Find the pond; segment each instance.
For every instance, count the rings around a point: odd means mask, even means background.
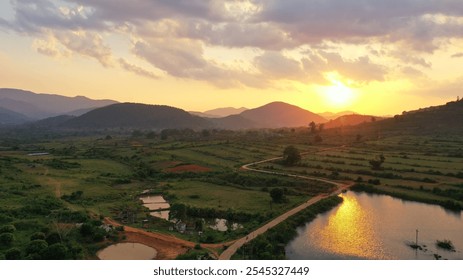
[[[160,195],[156,195],[152,196],[151,195],[147,195],[145,196],[141,196],[140,199],[142,202],[144,207],[148,208],[151,212],[150,215],[154,217],[157,217],[162,219],[169,220],[169,213],[168,209],[170,208],[170,204]],[[165,211],[160,211],[160,210],[164,210]]]
[[[463,220],[461,212],[457,213],[446,210],[439,206],[407,201],[384,195],[376,195],[361,193],[349,192],[341,195],[344,199],[343,203],[330,211],[320,215],[313,221],[297,229],[298,235],[286,247],[286,255],[288,259],[429,259],[434,259],[440,256],[444,259],[463,259]],[[453,252],[441,249],[436,246],[436,240],[445,240],[451,240],[457,251]],[[418,230],[418,244],[422,249],[413,249],[408,245],[415,244],[416,230]]]
[[[138,243],[119,243],[110,246],[102,250],[97,253],[98,258],[102,260],[148,260],[153,259],[157,256],[157,252],[154,248]]]

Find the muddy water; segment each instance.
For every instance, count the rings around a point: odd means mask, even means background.
[[[164,196],[157,195],[153,196],[143,196],[139,199],[143,202],[143,206],[147,208],[151,211],[150,215],[154,217],[157,217],[162,219],[169,220],[169,213],[168,209],[170,208],[170,204],[162,197]],[[160,210],[164,210],[165,211],[160,211]]]
[[[119,244],[112,245],[102,250],[97,253],[98,258],[102,260],[148,260],[153,259],[157,256],[157,252],[154,248],[138,243],[117,243]]]

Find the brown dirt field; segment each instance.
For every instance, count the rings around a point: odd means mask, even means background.
[[[192,172],[208,172],[212,170],[209,168],[196,165],[181,165],[171,168],[165,169],[164,171],[169,173],[173,173]]]
[[[167,260],[175,259],[178,255],[183,254],[194,247],[196,243],[180,239],[174,236],[158,233],[150,232],[140,229],[127,226],[124,226],[124,234],[127,238],[123,242],[129,242],[140,243],[153,248],[158,251],[156,259]],[[217,244],[201,244],[202,247],[210,250],[212,254],[218,257],[218,254],[215,250],[223,247],[223,245],[231,245],[234,241]],[[119,227],[121,224],[109,218],[105,218],[104,223]]]

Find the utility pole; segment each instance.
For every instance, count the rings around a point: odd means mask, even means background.
[[[420,230],[416,229],[416,246],[418,246],[418,235],[419,231]]]

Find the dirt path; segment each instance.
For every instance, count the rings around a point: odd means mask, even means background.
[[[129,242],[140,243],[151,247],[157,250],[158,253],[156,259],[162,259],[164,260],[175,259],[178,255],[186,253],[190,249],[194,248],[196,243],[178,238],[170,235],[146,231],[142,229],[126,226],[124,226],[124,234],[127,238],[123,242]],[[233,240],[232,242],[216,244],[201,244],[201,247],[208,249],[214,256],[219,257],[215,250],[221,248],[225,245],[229,245],[233,243]],[[105,218],[105,223],[115,226],[120,226],[121,224],[109,218]]]
[[[273,158],[248,164],[242,166],[242,169],[261,173],[285,176],[309,180],[314,180],[331,184],[335,186],[336,190],[328,194],[322,194],[312,198],[306,202],[294,208],[274,219],[268,223],[254,231],[250,233],[246,236],[236,241],[223,252],[219,257],[220,260],[229,260],[236,252],[240,248],[245,244],[251,241],[268,230],[276,226],[295,214],[316,203],[326,197],[340,194],[343,191],[351,187],[354,183],[343,183],[314,177],[297,175],[287,173],[262,170],[250,167],[254,165],[277,160],[282,159],[282,156]],[[321,150],[320,151],[332,150],[337,148],[330,148]]]
[[[47,179],[46,183],[54,188],[54,191],[55,195],[57,198],[61,198],[62,194],[61,192],[62,186],[61,182],[55,179],[48,176],[49,172],[49,168],[45,168],[44,175]]]
[[[277,157],[248,164],[242,166],[241,169],[256,172],[298,178],[308,180],[314,180],[331,184],[335,186],[336,190],[328,194],[322,194],[312,198],[306,202],[290,210],[269,222],[263,226],[250,233],[246,236],[237,240],[224,243],[212,244],[201,244],[201,247],[207,249],[215,256],[219,259],[224,260],[230,259],[240,247],[284,221],[293,215],[303,210],[324,198],[329,196],[336,195],[351,187],[354,183],[343,183],[314,177],[290,174],[288,173],[270,171],[253,168],[251,166],[262,163],[269,162],[281,159],[283,157]],[[125,242],[134,242],[143,244],[155,248],[158,252],[156,259],[175,259],[178,255],[186,253],[190,249],[194,248],[196,243],[178,238],[174,236],[160,233],[148,232],[142,229],[124,226],[124,233],[126,237]],[[109,218],[105,218],[105,223],[115,226],[122,225]],[[217,250],[223,248],[223,246],[229,246],[219,257]],[[340,148],[339,147],[334,148],[324,149],[322,151],[330,150]]]

